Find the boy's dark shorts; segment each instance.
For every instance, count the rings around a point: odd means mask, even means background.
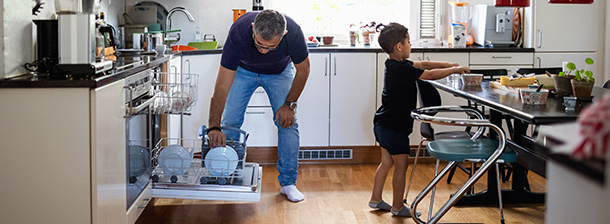
[[[377,142],[379,142],[380,146],[386,149],[391,155],[406,154],[410,154],[410,149],[409,134],[399,132],[376,125],[374,127],[374,132]]]

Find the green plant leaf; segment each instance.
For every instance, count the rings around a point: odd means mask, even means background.
[[[585,58],[585,63],[590,65],[594,63],[594,62],[591,58],[587,58],[586,60]]]
[[[566,76],[566,74],[562,71],[560,72],[559,72],[558,76]]]
[[[575,78],[577,81],[581,81],[581,71],[580,70],[576,70],[575,73]]]
[[[566,67],[570,70],[575,70],[576,69],[576,65],[573,63],[571,62],[567,64]]]
[[[586,76],[588,80],[594,80],[592,71],[587,71],[585,72],[585,76]]]

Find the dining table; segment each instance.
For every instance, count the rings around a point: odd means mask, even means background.
[[[542,125],[551,125],[566,122],[573,122],[577,120],[580,113],[595,98],[609,91],[600,87],[593,87],[592,97],[586,98],[579,98],[574,110],[566,110],[562,96],[558,96],[551,93],[544,104],[536,105],[525,104],[521,101],[518,88],[500,88],[494,79],[484,79],[480,85],[466,85],[459,79],[449,77],[443,79],[427,81],[438,89],[467,100],[471,106],[479,108],[491,122],[499,127],[507,127],[507,146],[516,151],[518,155],[518,162],[509,164],[512,168],[512,178],[511,189],[502,189],[503,203],[513,204],[532,203],[545,203],[544,192],[531,192],[527,183],[527,171],[532,171],[541,176],[546,177],[546,163],[550,154],[549,149],[537,141],[537,129]],[[456,205],[471,205],[494,204],[498,203],[496,175],[487,175],[487,189],[477,193],[464,195]],[[494,132],[489,132],[488,137],[492,138],[496,136]],[[489,172],[495,172],[493,165]],[[533,131],[528,132],[529,127],[533,127]],[[502,126],[504,121],[506,125]]]

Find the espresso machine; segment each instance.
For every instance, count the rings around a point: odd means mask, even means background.
[[[93,77],[97,74],[112,69],[112,61],[101,59],[96,59],[96,35],[98,32],[95,25],[95,16],[94,11],[99,4],[99,0],[55,0],[56,13],[58,16],[58,36],[59,62],[55,67],[51,73],[54,74],[77,76],[83,78],[88,78]]]

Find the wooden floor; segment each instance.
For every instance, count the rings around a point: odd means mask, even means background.
[[[273,223],[415,223],[411,218],[395,217],[388,212],[371,210],[368,206],[376,164],[365,164],[363,165],[300,165],[297,187],[305,194],[306,199],[298,203],[289,202],[284,195],[280,195],[277,177],[278,173],[274,166],[264,166],[261,200],[255,203],[170,199],[155,199],[141,217],[138,223],[154,224],[159,223],[167,224],[172,223],[262,223],[266,224]],[[478,207],[454,207],[441,219],[441,223],[500,223],[498,205]],[[525,204],[521,205],[504,205],[505,223],[516,224],[544,223],[544,204]],[[434,163],[418,164],[408,201],[411,202],[416,195],[432,178],[434,171]],[[439,207],[445,202],[440,199],[445,199],[463,183],[467,176],[459,170],[450,185],[443,181],[437,188],[435,208]],[[546,179],[530,172],[529,179],[532,191],[543,192],[546,185]],[[391,201],[391,171],[386,181],[383,197],[385,201]],[[427,198],[420,206],[422,217],[426,217],[429,201]],[[478,192],[483,189],[485,181],[481,179],[475,188]],[[509,188],[510,181],[503,184],[503,188]]]

